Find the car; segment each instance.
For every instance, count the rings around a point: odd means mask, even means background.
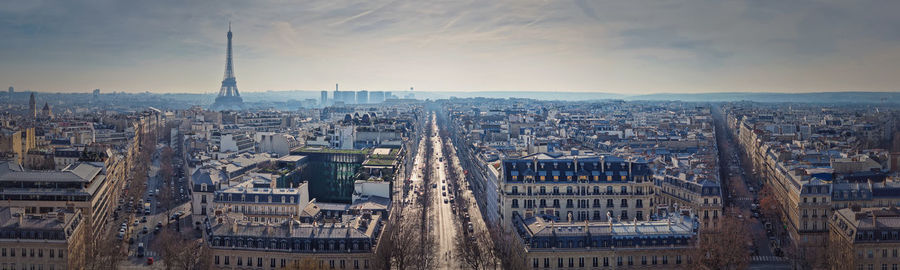
[[[148,221],[146,216],[143,216],[140,221],[142,223],[146,223]]]
[[[147,234],[149,231],[147,226],[144,226],[142,229],[142,233],[145,234]]]
[[[443,201],[445,204],[448,203],[448,199],[447,201],[446,197]]]
[[[134,219],[132,225],[133,226],[137,226],[139,225],[139,221],[138,219]]]
[[[144,257],[145,249],[144,247],[144,243],[139,243],[137,249],[137,256],[140,257]]]
[[[152,257],[148,257],[147,260],[147,265],[152,265],[154,260],[154,258]]]
[[[152,212],[148,209],[146,209],[145,211],[144,209],[144,214],[146,215],[150,215],[151,213]]]

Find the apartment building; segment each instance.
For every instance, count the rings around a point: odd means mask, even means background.
[[[569,154],[557,153],[541,153],[517,158],[507,159],[502,162],[502,178],[500,188],[500,220],[509,225],[518,216],[526,219],[536,216],[542,216],[558,221],[608,221],[609,217],[619,220],[633,220],[642,221],[649,220],[652,212],[654,191],[652,174],[645,160],[624,159],[610,155],[582,154],[574,151]]]
[[[830,264],[833,269],[898,269],[900,262],[900,211],[896,208],[864,208],[855,207],[836,210],[829,223],[830,244],[835,252],[829,253],[831,260]]]
[[[54,212],[39,214],[26,214],[23,208],[2,207],[0,211],[0,269],[36,269],[51,270],[80,269],[84,267],[85,259],[84,251],[86,242],[87,227],[84,223],[84,218],[79,209],[61,209]]]
[[[660,220],[641,222],[590,221],[576,222],[558,222],[542,217],[519,218],[514,222],[522,238],[525,248],[526,263],[533,269],[674,269],[687,268],[689,250],[693,247],[696,234],[696,220],[688,216],[674,215]]]

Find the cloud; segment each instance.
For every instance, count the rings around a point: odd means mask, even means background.
[[[224,1],[77,1],[11,1],[0,8],[0,82],[15,83],[17,87],[53,91],[105,88],[135,91],[162,89],[201,92],[215,87],[221,77],[227,20],[232,20],[235,34],[235,61],[240,87],[247,90],[330,88],[336,80],[367,89],[405,88],[414,80],[418,90],[597,90],[626,92],[643,91],[709,91],[767,89],[788,91],[873,89],[894,90],[900,79],[884,72],[900,68],[895,56],[900,43],[900,19],[893,13],[900,8],[898,1],[619,1],[464,0],[460,1]]]

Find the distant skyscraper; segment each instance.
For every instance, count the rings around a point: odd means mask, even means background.
[[[14,93],[14,87],[12,86],[11,85],[8,89],[8,91],[10,94]]]
[[[322,107],[327,106],[328,96],[327,90],[326,92],[324,89],[321,93],[320,104]]]
[[[335,89],[332,96],[332,104],[336,103],[339,101],[343,101],[342,98],[340,90],[339,92],[339,87],[337,83],[335,85]]]
[[[35,118],[37,115],[36,104],[35,94],[32,92],[30,96],[29,107],[30,111],[29,112],[29,116],[33,118]]]
[[[368,102],[368,91],[364,90],[360,91],[358,91],[356,96],[357,98],[357,103],[360,104],[367,104]]]
[[[385,101],[386,100],[394,98],[391,91],[385,91],[384,94]]]
[[[214,109],[241,109],[243,106],[243,102],[236,85],[236,80],[233,69],[232,46],[232,35],[230,23],[229,24],[229,30],[227,34],[227,42],[226,65],[224,78],[218,95],[214,103],[211,107]]]
[[[382,91],[371,91],[369,95],[369,102],[372,103],[379,103],[383,102],[385,98],[384,96],[384,92]]]

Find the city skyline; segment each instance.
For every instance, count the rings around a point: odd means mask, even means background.
[[[369,2],[353,4],[345,2],[279,3],[274,2],[230,3],[199,1],[175,8],[165,4],[100,2],[90,4],[47,1],[35,3],[11,3],[0,10],[0,32],[6,39],[0,46],[0,82],[25,90],[45,92],[85,92],[98,88],[110,91],[171,93],[175,92],[216,94],[219,85],[225,41],[221,37],[229,20],[234,21],[236,72],[241,73],[242,92],[260,92],[270,90],[331,90],[335,81],[348,90],[403,90],[413,86],[418,91],[547,91],[602,92],[620,94],[733,92],[807,92],[862,91],[895,92],[900,79],[891,72],[900,68],[898,51],[900,18],[891,13],[893,2],[730,2],[726,3],[668,2],[662,4],[600,3],[583,1],[547,2],[461,2],[447,3]]]

